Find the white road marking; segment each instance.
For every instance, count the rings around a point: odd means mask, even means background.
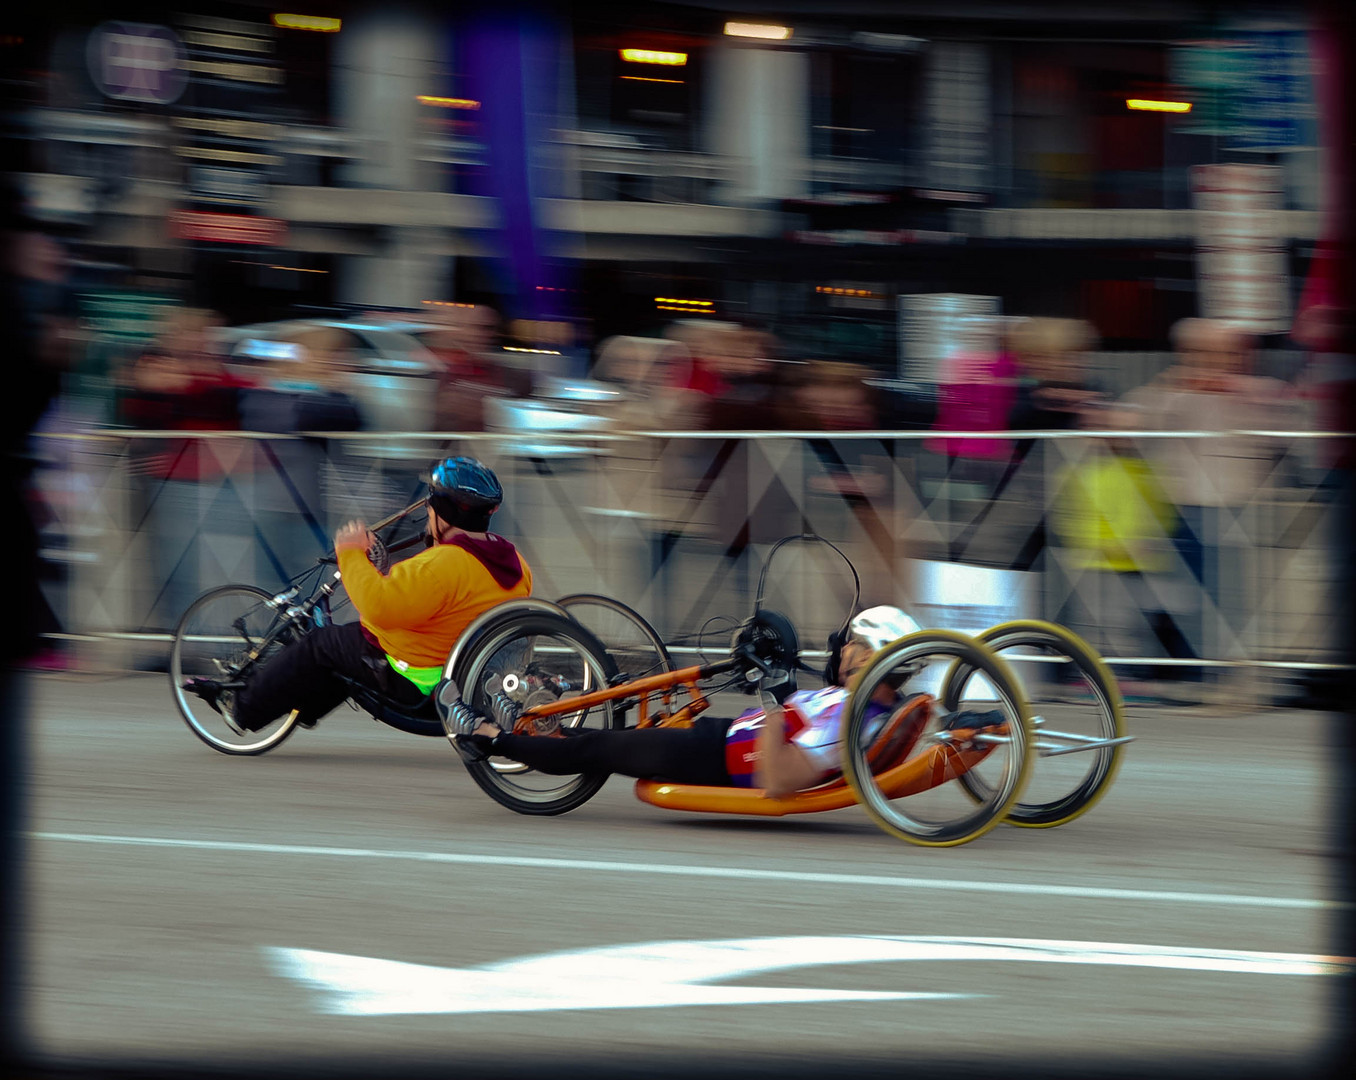
[[[1344,910],[1355,906],[1344,902],[1292,897],[1273,897],[1239,894],[1042,884],[761,869],[719,866],[677,865],[580,859],[376,849],[73,833],[36,832],[29,835],[38,840],[94,844],[174,848],[245,853],[359,859],[376,859],[464,865],[529,868],[663,876],[696,877],[929,890],[1139,901],[1311,910]]]
[[[770,971],[828,965],[910,961],[969,960],[1085,964],[1253,974],[1333,975],[1348,968],[1339,958],[1301,954],[1014,938],[967,938],[920,936],[797,936],[700,942],[668,941],[589,948],[522,957],[469,968],[451,968],[288,948],[266,949],[278,973],[308,985],[320,993],[322,1012],[355,1015],[505,1012],[818,1002],[956,999],[988,995],[707,985]]]

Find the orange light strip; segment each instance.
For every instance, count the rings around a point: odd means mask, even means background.
[[[670,79],[624,75],[619,78],[632,81],[641,81],[659,83],[682,84],[686,80],[678,79]]]
[[[272,24],[281,28],[333,33],[340,31],[342,24],[341,19],[294,14],[272,14]]]
[[[870,298],[883,298],[881,294],[877,294],[869,290],[824,286],[816,286],[816,293],[843,296]]]
[[[477,100],[434,96],[430,95],[416,95],[416,99],[419,103],[432,106],[470,110],[478,110],[482,104]]]
[[[1176,113],[1189,113],[1192,109],[1192,103],[1186,102],[1131,98],[1126,100],[1126,107],[1133,111],[1146,111]]]
[[[629,62],[675,66],[682,66],[686,64],[688,57],[686,53],[672,52],[632,48],[624,48],[619,51],[621,58]]]

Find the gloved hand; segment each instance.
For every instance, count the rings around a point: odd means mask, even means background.
[[[797,686],[795,671],[775,668],[771,671],[763,674],[759,680],[759,689],[764,698],[770,697],[779,706],[784,703],[787,698],[796,692]]]

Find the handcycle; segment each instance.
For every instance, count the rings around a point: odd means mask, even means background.
[[[860,804],[880,827],[903,841],[943,847],[975,839],[1005,819],[1015,824],[1047,827],[1071,820],[1094,804],[1114,775],[1126,734],[1116,680],[1086,644],[1052,623],[1020,622],[998,626],[975,638],[950,631],[920,630],[882,648],[854,682],[846,709],[844,774],[829,783],[784,799],[769,799],[750,789],[704,788],[642,780],[634,788],[641,800],[672,809],[764,815],[815,812]],[[417,706],[402,705],[351,681],[351,700],[379,721],[414,735],[447,735],[437,703],[443,688],[455,682],[470,705],[485,711],[490,693],[503,689],[523,710],[515,730],[543,735],[565,728],[690,725],[720,689],[751,688],[760,671],[790,664],[806,669],[790,619],[761,605],[768,556],[754,609],[725,659],[678,668],[661,636],[636,611],[606,596],[576,593],[555,603],[535,598],[508,601],[474,619],[447,657],[440,686]],[[279,594],[244,584],[210,589],[190,605],[175,630],[168,669],[176,705],[193,733],[216,751],[234,755],[258,755],[279,746],[299,725],[295,711],[256,732],[241,732],[230,720],[230,694],[284,644],[332,619],[339,577],[328,555]],[[605,784],[606,775],[547,776],[505,758],[466,763],[473,780],[496,801],[521,814],[554,815],[582,806]],[[1092,716],[1084,731],[1055,731],[1032,711],[1006,654],[1014,663],[1047,660],[1081,675]],[[1021,799],[1035,756],[1078,752],[1091,764],[1071,781],[1062,777],[1035,799]],[[940,725],[938,721],[979,700],[999,705],[1004,723],[981,730]],[[869,716],[868,704],[882,686],[923,690],[882,725]],[[194,675],[220,680],[225,690],[219,713],[184,688]],[[378,540],[370,556],[379,566],[420,536],[396,544]],[[425,504],[420,500],[372,526],[377,536]]]
[[[860,804],[882,829],[903,840],[929,846],[949,846],[975,839],[1002,821],[1029,827],[1049,827],[1071,821],[1094,805],[1114,777],[1127,736],[1121,698],[1111,671],[1085,642],[1061,626],[1033,620],[1004,623],[973,637],[946,630],[919,630],[883,647],[853,682],[846,708],[844,774],[816,788],[776,800],[748,788],[686,786],[657,780],[637,780],[634,791],[641,800],[667,809],[766,816],[818,812]],[[560,601],[565,611],[498,620],[494,634],[459,642],[446,667],[472,705],[485,711],[489,693],[501,688],[523,709],[513,730],[527,734],[554,734],[560,726],[684,726],[692,723],[721,689],[752,689],[760,672],[791,665],[813,672],[799,652],[796,629],[784,615],[762,607],[764,581],[776,550],[792,536],[775,545],[764,565],[753,616],[742,624],[725,658],[678,669],[661,637],[638,613],[604,596],[575,595]],[[504,758],[467,764],[475,781],[499,803],[521,814],[559,814],[583,805],[602,786],[606,776],[545,777]],[[998,706],[1004,722],[980,728],[956,723],[963,707]],[[912,688],[883,723],[871,705],[884,686],[896,693]],[[1027,702],[1028,685],[1040,693],[1039,713]],[[831,544],[853,572],[855,609],[860,592],[855,567]],[[613,653],[627,659],[628,671],[619,674]],[[1034,771],[1036,759],[1051,759]]]
[[[250,584],[228,584],[205,591],[189,605],[173,631],[168,667],[172,695],[178,711],[194,735],[217,752],[237,756],[261,755],[281,745],[300,725],[297,713],[290,713],[256,731],[242,731],[231,718],[232,696],[259,666],[296,638],[335,620],[336,610],[347,601],[340,592],[340,578],[332,552],[290,580],[288,587],[276,593]],[[547,616],[570,618],[566,611],[588,611],[592,620],[602,619],[605,627],[633,627],[644,621],[630,608],[606,597],[580,593],[554,604],[533,597],[514,601],[473,621],[461,637],[459,657],[507,621],[520,630],[536,624],[526,617]],[[389,698],[356,681],[347,679],[352,703],[382,723],[414,735],[442,738],[445,730],[438,717],[435,694],[414,705]],[[376,540],[368,555],[380,569],[387,567],[393,554],[424,541],[421,533],[391,542],[382,537],[427,505],[422,498],[370,526]],[[185,686],[194,676],[219,681],[224,691],[215,709]],[[636,648],[669,662],[668,652],[656,633],[646,625],[649,637],[641,639]],[[616,664],[609,656],[603,668],[608,678],[615,676]],[[591,671],[583,675],[584,686],[592,687],[597,676]],[[600,655],[605,649],[589,635],[587,642]],[[625,634],[615,636],[619,656]],[[589,631],[578,625],[574,632],[587,636]]]

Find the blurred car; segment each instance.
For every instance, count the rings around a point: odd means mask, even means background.
[[[486,424],[488,429],[515,435],[503,448],[510,454],[536,459],[584,457],[598,453],[598,447],[585,439],[559,436],[585,436],[605,433],[613,424],[606,414],[606,406],[620,397],[620,392],[609,384],[585,378],[549,376],[537,377],[532,398],[500,399],[487,402]]]
[[[348,381],[368,431],[423,432],[434,430],[437,383],[443,370],[442,363],[426,342],[435,343],[448,332],[445,325],[394,318],[352,318],[335,317],[286,320],[225,328],[220,333],[229,366],[257,377],[260,368],[297,359],[304,340],[320,331],[336,334],[351,370]],[[604,432],[610,424],[603,414],[606,403],[618,397],[616,389],[605,382],[542,373],[542,357],[510,350],[495,357],[503,364],[536,370],[531,397],[489,399],[485,421],[489,429],[524,437],[505,447],[511,453],[532,457],[567,457],[582,453],[578,445],[550,437]],[[371,445],[369,452],[398,456],[427,456],[427,446]],[[273,367],[272,376],[280,379],[286,368]]]
[[[219,332],[228,365],[257,377],[259,368],[298,359],[302,343],[318,332],[334,335],[350,366],[349,389],[363,416],[365,429],[377,431],[430,431],[434,420],[435,387],[443,367],[438,359],[420,340],[420,335],[445,329],[436,325],[389,319],[347,319],[341,317],[287,320],[224,328]],[[275,366],[272,370],[280,374],[285,368]]]

